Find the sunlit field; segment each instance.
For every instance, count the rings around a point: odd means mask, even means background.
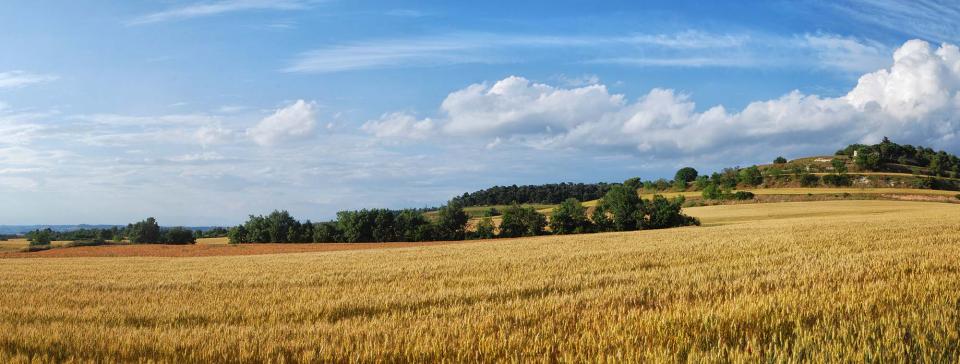
[[[685,212],[701,218],[705,226],[649,231],[495,240],[421,247],[267,255],[184,258],[61,258],[0,260],[0,362],[63,361],[259,362],[324,361],[355,362],[513,361],[613,362],[854,361],[958,362],[960,352],[960,205],[901,201],[828,201],[687,208]]]

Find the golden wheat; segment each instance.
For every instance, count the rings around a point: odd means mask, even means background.
[[[505,361],[624,362],[891,361],[958,362],[960,353],[960,205],[887,201],[831,201],[690,208],[685,211],[717,226],[620,233],[531,238],[414,248],[234,257],[176,258],[81,258],[0,260],[0,362],[94,361],[225,362],[364,362]]]

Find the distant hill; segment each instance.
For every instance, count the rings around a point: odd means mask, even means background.
[[[709,183],[728,188],[846,187],[877,188],[903,188],[949,190],[960,190],[960,158],[952,154],[921,146],[901,145],[884,138],[882,142],[874,145],[853,144],[837,151],[834,155],[797,157],[790,160],[780,157],[773,163],[744,168],[736,167],[722,169],[711,174],[700,173],[689,167],[683,169],[670,179],[643,180],[632,178],[622,182],[649,193],[700,191]],[[500,206],[514,204],[553,205],[571,197],[584,202],[599,199],[613,186],[621,183],[564,183],[533,185],[496,186],[454,197],[453,201],[465,207]],[[839,163],[839,170],[834,163]]]

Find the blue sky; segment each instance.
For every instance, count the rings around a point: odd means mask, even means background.
[[[434,206],[457,194],[499,184],[617,181],[633,176],[664,178],[685,164],[707,172],[726,166],[769,162],[773,157],[829,153],[849,142],[873,142],[886,134],[897,140],[959,152],[960,64],[956,48],[960,7],[951,2],[866,0],[839,2],[532,1],[528,2],[221,0],[217,1],[89,2],[11,2],[0,4],[0,150],[0,224],[123,223],[154,215],[165,225],[237,224],[247,216],[285,208],[301,218],[327,219],[343,208]]]

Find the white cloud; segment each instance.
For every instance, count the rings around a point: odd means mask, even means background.
[[[816,4],[839,10],[854,20],[876,27],[881,27],[914,37],[918,36],[939,41],[955,42],[960,41],[960,25],[954,20],[960,17],[960,3],[949,0],[912,0],[908,1],[894,0],[852,0],[840,2],[825,2]]]
[[[362,125],[361,130],[371,134],[378,138],[418,139],[422,139],[431,135],[434,131],[434,122],[430,119],[418,120],[413,116],[409,114],[401,112],[397,112],[382,115],[378,120],[372,120],[368,121]]]
[[[223,1],[206,2],[202,2],[174,8],[137,17],[127,22],[127,25],[139,25],[217,15],[235,12],[255,10],[298,10],[308,8],[309,3],[301,0],[221,0]]]
[[[593,85],[570,89],[564,89],[538,83],[533,83],[524,78],[511,76],[491,85],[476,84],[452,93],[446,97],[441,106],[448,119],[444,126],[444,130],[452,134],[470,135],[475,134],[538,133],[554,129],[561,130],[571,128],[589,118],[614,111],[622,107],[624,102],[622,95],[610,95],[604,85]]]
[[[263,119],[255,126],[247,130],[246,134],[261,146],[272,146],[284,141],[300,140],[312,136],[315,128],[316,120],[315,104],[303,100],[298,100],[289,106],[279,109],[273,114]]]
[[[49,82],[57,79],[57,76],[41,74],[37,74],[23,71],[16,70],[14,71],[0,72],[0,89],[5,88],[17,88],[33,84]]]
[[[233,135],[233,131],[223,128],[220,124],[210,125],[201,127],[194,132],[193,136],[200,144],[204,146],[222,143],[230,140]]]
[[[733,152],[747,154],[775,148],[806,147],[822,151],[852,142],[875,142],[885,135],[897,140],[956,150],[960,121],[960,54],[956,46],[946,44],[935,50],[924,41],[914,40],[906,43],[895,52],[892,67],[864,75],[847,96],[834,98],[806,95],[795,91],[773,100],[752,102],[739,112],[732,112],[719,105],[700,112],[689,96],[667,89],[654,89],[634,102],[626,102],[624,95],[612,94],[602,85],[562,88],[532,82],[524,78],[512,76],[491,84],[475,84],[449,94],[440,107],[444,117],[436,121],[438,128],[449,135],[495,137],[493,147],[509,140],[537,148],[611,148],[632,150],[636,153],[669,158]]]

